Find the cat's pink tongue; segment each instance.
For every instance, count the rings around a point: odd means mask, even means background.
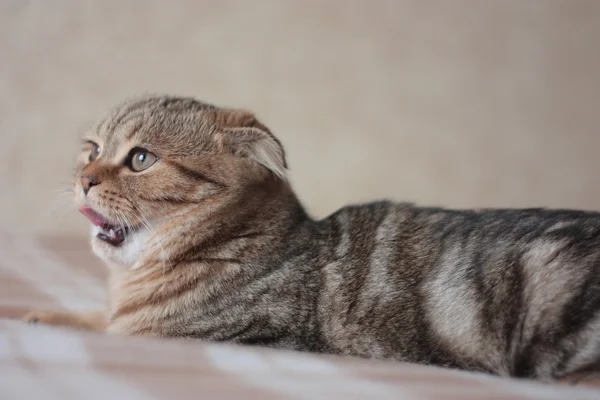
[[[93,225],[102,227],[110,224],[109,221],[100,214],[93,210],[92,208],[88,207],[83,207],[78,210],[93,224]]]

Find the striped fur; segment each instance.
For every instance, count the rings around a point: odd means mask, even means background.
[[[321,221],[312,220],[304,211],[285,177],[285,156],[279,141],[248,112],[217,108],[191,99],[152,96],[126,103],[101,122],[89,138],[103,148],[98,160],[80,163],[75,181],[76,204],[90,206],[112,220],[130,224],[134,229],[119,248],[92,236],[93,250],[111,266],[107,331],[112,333],[195,338],[429,364],[514,376],[551,380],[600,366],[600,213],[545,209],[461,211],[417,207],[410,204],[382,202],[346,207]],[[160,161],[139,174],[128,170],[122,160],[134,146],[154,151]],[[85,196],[81,188],[80,175],[93,176],[101,182]],[[54,319],[46,313],[42,322],[64,324],[65,317]]]

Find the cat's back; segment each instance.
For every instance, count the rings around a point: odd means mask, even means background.
[[[352,258],[363,257],[371,250],[386,248],[391,250],[411,248],[421,256],[445,245],[464,245],[467,249],[483,251],[494,247],[495,251],[500,251],[506,246],[526,246],[537,240],[562,240],[600,237],[600,213],[592,211],[536,208],[520,209],[468,209],[462,210],[431,207],[420,207],[410,203],[400,203],[389,201],[375,202],[344,207],[319,222],[321,229],[325,234],[329,252],[335,250],[336,256],[345,255]]]
[[[320,252],[323,277],[321,311],[324,334],[341,353],[481,369],[503,374],[530,376],[541,372],[535,370],[539,364],[560,358],[553,354],[544,360],[544,347],[553,345],[548,342],[532,343],[541,331],[577,335],[577,330],[586,328],[600,304],[600,213],[572,210],[518,209],[454,210],[418,207],[411,204],[385,201],[343,208],[320,222]],[[563,363],[568,367],[568,357],[564,356]]]

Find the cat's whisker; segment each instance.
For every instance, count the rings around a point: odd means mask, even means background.
[[[121,225],[122,229],[127,230],[130,232],[134,232],[134,228],[127,217],[121,210],[117,209],[115,210],[118,214],[117,213],[117,218],[119,221],[119,225]]]
[[[73,189],[69,188],[60,188],[56,189],[51,189],[50,188],[49,193],[56,194],[73,194]]]
[[[166,268],[165,258],[169,263],[169,269],[170,267],[170,261],[160,239],[160,236],[156,232],[156,231],[150,223],[147,218],[140,214],[140,223],[147,228],[151,235],[152,240],[156,242],[160,248],[161,252],[161,256],[163,275],[164,276]],[[120,210],[116,210],[117,214],[117,218],[122,226],[128,228],[130,232],[134,232],[134,226],[124,213]]]
[[[131,231],[131,225],[127,223],[127,219],[125,215],[122,211],[117,209],[118,210],[114,210],[119,214],[117,214],[117,218],[119,222],[120,227],[123,229],[130,229]]]
[[[156,232],[156,231],[149,221],[144,215],[140,213],[140,220],[142,224],[148,228],[153,236],[156,240],[161,249],[161,255],[163,266],[163,276],[167,267],[165,262],[167,261],[169,265],[168,269],[172,269],[171,261],[162,244],[162,241],[160,237]]]
[[[121,228],[125,228],[126,226],[126,224],[124,218],[124,214],[119,210],[115,210],[117,214],[116,217],[116,218],[118,221],[118,226],[119,224]]]
[[[73,203],[71,198],[64,195],[62,196],[52,196],[48,202],[50,204],[54,203],[63,206],[67,206],[75,207]]]
[[[50,198],[54,201],[49,201],[47,204],[48,207],[43,212],[41,217],[43,225],[52,225],[56,226],[58,223],[62,222],[67,215],[76,209],[70,198],[57,196]],[[52,221],[50,224],[50,219]]]
[[[125,214],[120,210],[116,210],[119,214],[118,216],[119,222],[121,226],[123,229],[127,229],[129,232],[133,232],[134,228]]]
[[[48,197],[52,200],[60,199],[61,201],[65,201],[65,200],[70,204],[72,204],[73,190],[72,188],[63,188],[65,187],[61,188],[48,189],[47,192],[49,195]]]

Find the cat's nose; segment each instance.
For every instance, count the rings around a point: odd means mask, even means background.
[[[100,183],[96,177],[92,176],[83,176],[82,178],[81,176],[81,181],[83,189],[85,195],[87,195],[90,189],[94,186],[99,184]]]

